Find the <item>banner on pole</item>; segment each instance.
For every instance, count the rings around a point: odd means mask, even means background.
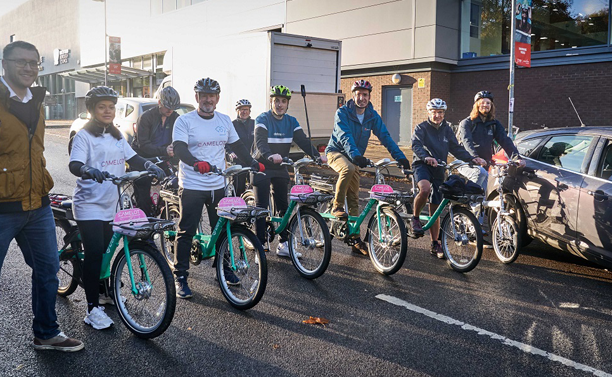
[[[531,25],[532,9],[532,0],[518,0],[515,12],[515,47],[515,63],[520,66],[527,67],[531,67],[531,33],[532,29]]]
[[[121,74],[121,37],[109,37],[109,74]]]

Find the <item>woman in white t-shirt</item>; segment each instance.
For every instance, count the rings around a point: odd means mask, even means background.
[[[107,286],[99,281],[103,254],[110,243],[113,233],[111,223],[117,210],[118,194],[115,184],[104,179],[111,175],[120,176],[125,174],[125,161],[137,170],[145,169],[155,174],[158,179],[163,179],[164,174],[161,169],[136,154],[113,124],[118,94],[112,89],[104,86],[92,88],[86,95],[86,108],[93,118],[74,136],[69,166],[70,171],[78,177],[73,199],[74,216],[80,231],[84,249],[83,281],[87,302],[87,310],[84,321],[96,329],[109,328],[114,323],[106,314],[100,304],[113,303],[107,294]],[[101,290],[105,291],[100,297]]]

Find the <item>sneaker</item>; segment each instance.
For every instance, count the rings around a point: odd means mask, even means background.
[[[367,246],[363,241],[359,239],[351,248],[353,253],[365,256],[368,256],[368,251],[369,251]]]
[[[415,217],[413,217],[411,223],[412,233],[416,238],[420,237],[424,235],[424,231],[422,227],[421,223],[419,219]]]
[[[441,246],[440,243],[436,242],[433,242],[430,251],[431,254],[436,255],[438,259],[445,259],[445,257]]]
[[[110,317],[104,312],[105,308],[100,306],[92,309],[90,313],[88,310],[85,319],[84,317],[84,322],[89,325],[91,325],[95,329],[100,330],[108,328],[114,323]]]
[[[75,352],[84,349],[84,344],[79,340],[67,337],[62,331],[58,335],[52,338],[45,340],[40,339],[35,337],[32,344],[34,349],[39,350],[55,350],[65,352]]]
[[[175,278],[176,297],[184,299],[190,298],[193,296],[191,290],[188,285],[187,281],[187,277],[183,276],[180,276]]]
[[[228,285],[236,286],[240,285],[240,280],[235,274],[233,270],[228,266],[224,266],[223,269],[224,274],[226,281]]]
[[[288,241],[283,241],[285,242],[279,242],[278,247],[277,245],[276,255],[280,257],[285,257],[289,258],[290,256],[289,250]],[[302,254],[298,252],[296,252],[297,258],[301,258]]]
[[[332,208],[331,215],[340,219],[344,219],[348,218],[348,214],[345,211],[343,207],[337,207],[333,209]]]

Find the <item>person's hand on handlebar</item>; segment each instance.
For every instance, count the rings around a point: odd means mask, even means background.
[[[97,181],[98,183],[102,183],[105,179],[110,177],[111,176],[109,172],[105,171],[101,171],[95,168],[85,165],[83,165],[80,169],[82,179],[91,179]]]
[[[404,158],[401,158],[397,160],[397,161],[402,168],[405,169],[409,170],[411,168],[408,159]]]
[[[261,163],[255,160],[253,160],[250,166],[253,171],[262,173],[265,172],[265,166]]]
[[[483,159],[479,157],[475,157],[477,158],[472,159],[472,163],[485,167],[487,166],[487,162]]]
[[[328,160],[326,156],[327,155],[321,154],[318,159],[319,159],[322,164],[326,164]]]
[[[363,168],[368,166],[370,161],[366,158],[363,156],[360,155],[353,158],[353,161],[358,167]]]
[[[169,157],[174,157],[173,145],[171,144],[169,144],[166,148],[166,152]]]
[[[193,166],[195,171],[200,173],[203,174],[208,173],[212,171],[212,167],[208,162],[204,161],[197,161]]]
[[[160,181],[164,179],[166,175],[164,171],[152,162],[150,161],[146,161],[144,165],[144,166],[148,172],[153,173],[158,181]]]
[[[424,161],[425,161],[425,163],[433,167],[437,167],[438,165],[438,163],[436,159],[432,157],[426,157]]]
[[[269,155],[268,160],[269,160],[275,164],[281,164],[283,160],[282,156],[279,154],[274,154],[270,156]]]
[[[526,165],[526,161],[522,159],[517,159],[515,162],[517,163],[519,168],[524,168]]]

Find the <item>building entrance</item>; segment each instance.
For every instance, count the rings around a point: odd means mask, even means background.
[[[387,127],[390,134],[396,143],[405,145],[410,144],[412,129],[412,87],[403,87],[394,86],[390,87],[383,87],[382,116],[383,121]]]

